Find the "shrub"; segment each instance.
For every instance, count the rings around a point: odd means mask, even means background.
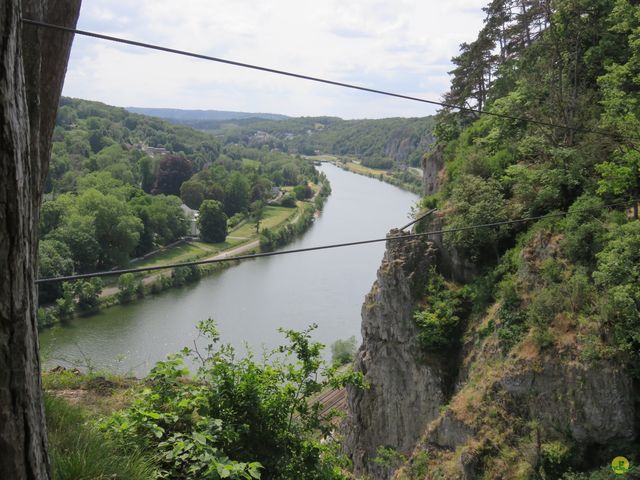
[[[138,447],[157,455],[162,478],[201,479],[231,478],[236,479],[266,478],[319,480],[344,478],[335,464],[335,454],[328,451],[330,442],[325,442],[331,426],[327,418],[321,418],[322,406],[310,399],[324,388],[361,380],[361,375],[350,373],[338,378],[333,369],[327,369],[321,359],[322,345],[310,341],[310,329],[303,332],[284,331],[288,342],[261,363],[256,362],[251,354],[237,360],[233,348],[227,345],[218,346],[219,336],[212,320],[200,323],[199,328],[208,343],[204,349],[186,349],[155,366],[148,377],[148,385],[126,410],[113,414],[101,427],[111,433],[123,446]],[[186,355],[199,365],[195,378],[188,378],[184,362]]]
[[[355,355],[356,345],[355,335],[345,340],[340,339],[335,341],[331,346],[332,357],[332,361],[335,366],[342,366],[352,362]]]
[[[432,267],[428,279],[424,307],[414,312],[414,319],[419,329],[419,340],[424,349],[432,351],[448,349],[456,345],[459,339],[460,321],[459,313],[460,309],[460,300],[457,293],[448,288],[442,276]]]
[[[141,296],[143,292],[143,284],[137,279],[133,273],[128,273],[120,276],[118,280],[118,301],[124,304],[130,302],[139,296]]]

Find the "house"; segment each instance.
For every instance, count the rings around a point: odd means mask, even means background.
[[[182,203],[181,207],[188,221],[188,228],[187,235],[191,237],[199,237],[199,230],[197,224],[199,213],[197,210],[192,209],[186,205]]]

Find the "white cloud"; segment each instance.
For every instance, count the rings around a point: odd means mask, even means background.
[[[80,28],[225,58],[437,100],[448,87],[449,58],[456,54],[459,43],[473,39],[481,25],[483,0],[397,0],[393,2],[378,0],[326,0],[319,2],[288,0],[255,1],[185,0],[179,3],[168,0],[84,0],[79,24]],[[107,43],[99,40],[76,37],[69,66],[64,93],[71,96],[98,100],[119,106],[147,106],[272,112],[293,115],[333,115],[349,118],[426,115],[435,112],[433,107],[403,100],[387,98],[194,59]]]

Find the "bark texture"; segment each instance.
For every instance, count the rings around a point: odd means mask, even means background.
[[[41,393],[36,314],[37,225],[43,185],[47,172],[56,113],[72,40],[72,34],[23,24],[22,17],[75,28],[81,0],[4,0],[0,5],[0,181],[3,185],[0,189],[0,479],[49,479],[45,424]]]

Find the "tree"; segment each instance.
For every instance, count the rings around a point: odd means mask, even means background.
[[[213,200],[206,200],[201,204],[200,213],[198,219],[198,227],[200,231],[200,236],[204,241],[216,243],[225,241],[227,233],[227,216],[223,211],[221,203]]]
[[[638,15],[638,6],[629,0],[618,0],[609,20],[612,24],[611,31],[624,39],[616,52],[621,60],[608,65],[605,74],[598,78],[598,82],[602,89],[604,98],[602,103],[605,110],[601,120],[603,126],[613,129],[623,137],[631,138],[636,137],[640,127],[640,41],[640,15]],[[640,152],[632,141],[623,141],[614,152],[610,160],[598,165],[597,170],[601,177],[597,193],[637,199],[640,194]],[[634,218],[638,219],[638,204],[634,201]]]
[[[250,195],[250,186],[246,177],[239,172],[234,172],[229,176],[229,180],[225,190],[225,195],[224,212],[230,217],[237,213],[246,211],[249,205]]]
[[[163,193],[163,194],[179,196],[182,183],[190,178],[192,174],[192,164],[188,159],[182,156],[167,155],[160,161],[157,174],[155,186],[153,190],[153,194]]]
[[[185,205],[195,210],[198,210],[204,199],[204,193],[205,189],[204,184],[200,182],[195,180],[190,180],[185,182],[184,182],[180,188],[180,196]]]
[[[294,187],[294,192],[297,200],[304,200],[312,197],[313,195],[313,191],[306,181],[304,184],[298,185]]]
[[[342,366],[352,362],[355,355],[356,345],[356,341],[355,336],[352,336],[347,339],[341,339],[337,340],[331,345],[332,363],[336,366]]]
[[[256,225],[256,233],[259,234],[260,232],[260,226],[264,213],[264,209],[265,205],[263,201],[256,201],[251,204],[250,211],[251,217]]]
[[[451,203],[452,209],[447,218],[447,229],[456,229],[465,227],[469,225],[477,225],[505,221],[507,217],[505,202],[499,183],[493,179],[485,180],[479,177],[471,175],[465,175],[460,178],[453,187],[451,195]],[[503,227],[470,230],[462,230],[446,234],[445,238],[446,242],[455,248],[459,249],[475,262],[486,258],[487,250],[498,256],[497,242],[505,235],[506,231]]]
[[[151,193],[156,181],[157,162],[152,158],[146,155],[140,159],[138,163],[140,175],[141,184],[141,188],[147,193]]]
[[[0,192],[0,287],[0,369],[0,478],[16,480],[40,480],[50,478],[42,397],[38,349],[35,280],[37,260],[37,224],[42,193],[46,178],[57,108],[73,36],[68,33],[36,27],[22,23],[22,17],[74,28],[79,14],[80,0],[51,0],[47,2],[32,0],[8,0],[3,2],[0,26],[0,47],[2,68],[0,72],[0,122],[3,126],[0,132],[0,176],[3,186]]]
[[[73,274],[73,262],[69,248],[65,243],[52,239],[46,239],[39,242],[39,278],[44,278],[68,275]],[[62,295],[62,285],[58,282],[42,284],[39,288],[39,304],[50,303]]]
[[[133,273],[127,273],[122,275],[118,279],[118,289],[119,287],[118,298],[119,302],[123,304],[128,303],[135,299],[142,291],[142,283],[137,279]]]
[[[74,290],[78,300],[78,309],[83,313],[89,313],[97,311],[99,308],[99,296],[103,286],[102,281],[98,278],[93,278],[88,281],[79,281],[74,286]]]

